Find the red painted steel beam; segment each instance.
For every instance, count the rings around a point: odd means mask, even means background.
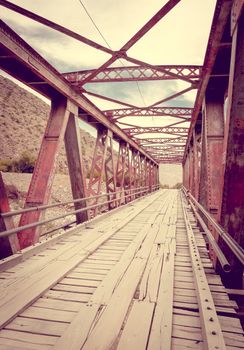
[[[65,132],[69,117],[69,113],[67,103],[67,99],[63,97],[59,97],[52,101],[51,110],[37,160],[35,166],[28,192],[25,204],[25,208],[36,206],[43,204],[47,204],[50,198],[52,185],[54,177],[57,160],[58,155],[63,142]],[[19,241],[21,250],[22,249],[29,246],[39,241],[40,231],[36,227],[22,231],[21,230],[18,234]],[[34,211],[32,212],[28,212],[21,215],[19,227],[35,222],[39,220],[44,213],[39,211]]]
[[[139,117],[164,116],[168,116],[180,118],[185,118],[185,120],[190,120],[193,109],[194,108],[182,107],[158,107],[146,108],[148,107],[142,108],[135,108],[131,107],[133,108],[126,108],[107,110],[103,111],[104,114],[108,117],[114,119],[119,119],[125,117],[134,117],[132,116]]]
[[[176,134],[180,134],[187,135],[188,128],[184,127],[136,127],[134,128],[127,128],[123,129],[127,134],[132,136],[140,134],[151,133],[159,133]]]
[[[199,79],[201,76],[201,66],[187,65],[156,65],[152,68],[150,68],[146,65],[142,65],[138,66],[133,66],[115,67],[107,68],[102,71],[94,76],[89,83],[119,82],[140,81],[161,80],[165,80],[180,79],[183,77],[190,79]],[[71,72],[63,73],[64,78],[66,79],[75,86],[82,86],[85,79],[96,70],[86,70],[75,72]],[[169,74],[171,73],[175,75]]]
[[[177,143],[184,144],[186,143],[186,137],[184,136],[180,136],[182,137],[172,138],[136,138],[137,142],[144,147],[148,145],[157,144]]]
[[[1,237],[0,240],[0,259],[3,259],[15,253],[20,249],[19,244],[19,242],[16,234],[6,237]],[[4,182],[2,176],[1,171],[0,173],[0,214],[3,213],[10,212],[10,207]],[[14,228],[14,224],[13,219],[12,217],[8,217],[4,218],[0,215],[0,232],[12,229]]]
[[[88,196],[97,196],[101,194],[102,187],[102,183],[104,178],[105,172],[105,163],[107,154],[108,140],[107,130],[98,130],[96,142],[90,172],[88,188]],[[89,204],[93,205],[97,204],[100,199],[96,198]],[[93,216],[96,216],[98,208],[92,209]]]

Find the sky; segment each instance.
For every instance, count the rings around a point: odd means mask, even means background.
[[[216,0],[183,0],[172,10],[135,45],[128,51],[128,55],[152,64],[179,64],[202,65],[205,53]],[[110,56],[29,19],[0,6],[1,18],[25,40],[31,45],[60,72],[64,72],[96,68],[105,62]],[[168,1],[164,0],[83,0],[82,2],[92,17],[97,26],[113,50],[118,50]],[[11,2],[47,18],[107,47],[107,45],[86,13],[79,0],[16,0]],[[135,82],[125,83],[101,83],[84,85],[87,90],[98,93],[142,107],[153,103],[173,93],[190,86],[181,81],[171,80],[172,81],[139,82],[139,88]],[[151,126],[164,126],[170,119],[154,117],[141,119],[135,118],[122,120],[134,125]],[[193,107],[196,91],[194,90],[164,104],[171,106],[182,106]],[[90,100],[103,110],[123,107],[123,106],[86,95]],[[116,61],[113,66],[121,66],[121,61]],[[126,65],[131,65],[130,63],[122,62]]]

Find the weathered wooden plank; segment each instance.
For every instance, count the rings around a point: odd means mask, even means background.
[[[68,325],[68,323],[49,321],[39,320],[28,318],[20,317],[16,317],[12,322],[5,327],[6,329],[19,331],[23,331],[42,335],[61,336],[61,335],[65,330]]]
[[[72,311],[54,310],[48,308],[33,306],[30,307],[20,314],[21,317],[32,318],[42,320],[54,321],[63,322],[71,322],[72,320],[75,316],[75,312]]]
[[[5,345],[10,344],[8,345],[19,346],[25,349],[33,349],[37,350],[39,349],[43,350],[47,348],[48,349],[56,343],[57,337],[55,336],[51,336],[35,334],[25,332],[21,331],[17,331],[7,330],[5,329],[0,331],[0,344]]]
[[[45,293],[43,297],[47,298],[60,299],[58,300],[77,301],[83,303],[88,302],[91,296],[90,294],[76,293],[61,291],[49,290],[49,291]]]
[[[209,350],[214,350],[217,348],[222,349],[226,349],[225,341],[223,335],[220,324],[218,319],[217,314],[214,303],[208,283],[207,277],[205,274],[201,261],[195,238],[188,217],[187,211],[182,199],[183,214],[185,222],[187,232],[187,236],[189,245],[189,249],[194,275],[194,282],[198,301],[202,332],[201,337],[196,340],[200,341],[203,340],[205,348]],[[174,327],[175,332],[177,328]]]
[[[128,349],[126,350],[142,349],[146,349],[147,342],[149,336],[151,323],[155,305],[154,303],[143,301],[134,301],[127,320],[117,347],[117,350],[121,350]]]

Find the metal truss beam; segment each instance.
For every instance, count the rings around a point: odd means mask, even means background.
[[[182,134],[186,136],[187,136],[188,128],[184,127],[137,127],[133,128],[127,128],[123,129],[127,134],[132,136],[140,134],[151,133],[162,133],[176,135]]]
[[[94,152],[91,168],[90,173],[90,175],[88,187],[88,195],[91,196],[96,196],[100,194],[102,189],[102,183],[104,178],[105,172],[105,164],[107,152],[108,142],[107,131],[105,130],[98,130],[98,131]],[[92,202],[91,205],[95,205],[97,204],[99,199],[95,198]],[[96,208],[92,210],[93,216],[96,216],[97,210],[97,208]]]
[[[48,203],[51,194],[51,190],[54,177],[57,159],[63,140],[69,117],[69,111],[67,107],[67,99],[63,97],[61,98],[53,99],[50,114],[42,142],[37,160],[35,166],[34,171],[29,188],[25,204],[25,208],[36,206]],[[35,227],[18,232],[18,237],[21,249],[29,246],[39,241],[40,230]],[[39,211],[22,213],[19,226],[23,226],[38,221],[44,213]]]
[[[153,144],[175,144],[185,144],[187,139],[186,140],[186,136],[180,136],[182,137],[170,138],[142,138],[144,139],[136,138],[136,140],[137,142],[144,147],[147,146],[149,146]]]
[[[106,189],[108,194],[108,200],[115,199],[116,199],[116,195],[114,194],[112,195],[110,194],[116,192],[116,174],[115,161],[115,157],[113,147],[113,137],[112,133],[108,131],[107,134],[108,141],[107,154],[105,162],[105,173]],[[109,210],[114,208],[118,205],[117,204],[116,200],[113,202],[108,203],[108,208]]]
[[[17,234],[14,234],[9,236],[3,237],[0,238],[0,259],[3,259],[10,255],[14,254],[20,249]],[[8,199],[4,182],[2,176],[1,171],[0,174],[0,214],[8,212],[10,212],[10,207]],[[8,217],[4,218],[0,215],[0,232],[12,229],[14,228],[14,222],[12,217]]]
[[[99,73],[90,80],[90,83],[117,82],[139,81],[162,80],[167,80],[178,79],[182,77],[186,77],[190,79],[199,79],[201,76],[201,66],[187,65],[155,65],[154,68],[149,68],[145,65],[140,65],[138,66],[116,67],[111,68],[107,68]],[[89,75],[95,71],[93,70],[82,70],[84,71],[72,72],[68,72],[63,74],[64,78],[66,79],[75,86],[83,85],[83,81],[86,80]],[[169,74],[169,72],[174,74],[175,75]]]
[[[119,152],[118,156],[116,174],[116,186],[119,187],[120,192],[118,200],[118,204],[119,206],[123,202],[123,198],[126,193],[126,189],[130,189],[131,187],[131,181],[130,164],[129,149],[128,144],[124,142],[120,142],[119,148]]]
[[[193,108],[183,107],[153,107],[151,108],[129,108],[109,110],[103,111],[104,114],[108,117],[112,119],[118,119],[126,117],[142,117],[163,116],[168,116],[181,118],[187,121],[190,121]]]
[[[80,130],[78,120],[78,107],[70,103],[69,104],[71,111],[68,121],[64,138],[65,143],[65,147],[69,172],[71,187],[72,191],[73,199],[83,198],[87,198],[86,187],[86,179],[85,175],[83,158],[81,150]],[[88,215],[87,211],[83,211],[76,214],[76,219],[77,223],[82,223],[88,219]],[[78,202],[74,203],[75,210],[78,210],[87,206],[87,203],[84,199],[82,202]]]

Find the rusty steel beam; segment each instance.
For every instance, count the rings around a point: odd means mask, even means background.
[[[172,145],[162,146],[150,146],[146,147],[147,151],[150,152],[156,152],[156,151],[160,152],[170,150],[184,150],[184,145],[180,146],[178,145],[174,145],[170,144]]]
[[[25,208],[36,206],[48,203],[51,195],[51,189],[55,173],[57,158],[62,145],[69,117],[69,105],[67,99],[63,97],[60,97],[52,100],[51,110],[50,114],[41,145],[38,157],[35,166],[28,192],[25,204]],[[33,228],[18,232],[18,237],[20,245],[20,249],[22,249],[38,242],[40,234],[40,228],[33,227]],[[39,211],[34,212],[27,212],[21,215],[19,226],[23,226],[38,221],[42,218],[44,213]]]
[[[116,174],[116,186],[119,187],[120,193],[118,197],[118,206],[119,204],[120,206],[124,199],[123,200],[125,193],[125,187],[131,184],[131,181],[128,167],[130,162],[129,157],[129,149],[128,144],[122,141],[119,146],[119,151],[117,163]]]
[[[88,196],[97,196],[101,194],[102,186],[103,179],[105,174],[105,165],[108,143],[107,130],[98,130],[96,142],[94,150],[94,153],[92,161],[91,168],[89,176],[88,193]],[[95,198],[92,202],[91,205],[95,205],[97,204],[99,199]],[[96,207],[93,211],[92,209],[92,215],[96,217],[97,212],[97,208]]]
[[[187,135],[188,128],[184,127],[137,127],[133,128],[127,128],[123,129],[127,134],[132,136],[141,134],[150,133],[162,133],[175,135],[184,134],[182,135]]]
[[[108,144],[107,151],[107,155],[105,161],[105,176],[106,188],[108,195],[108,200],[115,199],[117,199],[116,198],[116,194],[110,194],[116,192],[116,179],[115,156],[113,146],[113,137],[112,133],[108,130],[107,132]],[[117,206],[117,204],[116,200],[112,201],[114,202],[110,202],[109,201],[108,206],[109,211]]]
[[[181,118],[185,120],[190,121],[193,108],[183,107],[158,107],[146,108],[148,107],[142,108],[136,108],[130,107],[132,108],[122,108],[120,109],[106,110],[102,112],[109,118],[114,119],[118,119],[126,117],[142,117],[163,116],[169,116],[174,117]]]
[[[116,67],[106,68],[91,79],[90,83],[117,82],[139,81],[162,80],[167,80],[178,79],[182,77],[186,77],[190,79],[199,79],[201,76],[201,66],[191,65],[155,65],[154,68],[149,68],[143,64],[139,66],[132,66]],[[75,86],[82,86],[84,80],[95,70],[82,70],[84,71],[62,73],[65,79],[66,79]],[[176,74],[174,75],[168,73],[170,72]]]
[[[184,136],[180,136],[182,137],[170,138],[136,138],[137,142],[144,147],[148,145],[157,144],[165,144],[169,143],[169,144],[173,143],[180,144],[185,144],[186,142],[186,137]]]
[[[67,161],[69,172],[71,187],[72,191],[73,199],[85,198],[87,197],[86,188],[86,179],[85,175],[83,158],[81,150],[81,146],[80,133],[78,118],[78,107],[69,103],[71,111],[68,121],[64,138]],[[81,223],[88,220],[88,215],[87,211],[83,211],[76,214],[76,222]],[[73,203],[76,210],[87,207],[86,199],[82,201]]]
[[[31,81],[37,81],[39,80],[46,83],[34,86],[35,90],[50,99],[59,93],[68,98],[72,101],[89,115],[93,117],[98,122],[111,130],[116,137],[129,143],[131,147],[137,150],[155,162],[137,143],[129,138],[123,131],[123,130],[113,123],[93,104],[83,95],[77,93],[63,77],[45,60],[22,39],[2,21],[0,21],[0,49],[11,56],[11,64],[5,60],[0,60],[0,67],[9,74],[32,88]]]
[[[20,248],[18,239],[17,234],[13,234],[13,235],[5,237],[1,237],[0,240],[0,259],[2,259],[6,258],[6,257],[16,253]],[[10,207],[7,195],[6,189],[2,176],[1,172],[0,171],[0,214],[10,212]],[[4,218],[0,215],[0,232],[6,231],[14,228],[14,222],[12,217],[8,217]]]

